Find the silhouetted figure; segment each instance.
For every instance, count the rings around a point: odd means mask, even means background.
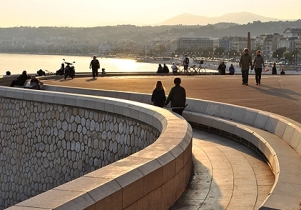
[[[163,68],[161,64],[159,64],[157,71],[157,73],[163,73]]]
[[[165,90],[161,81],[157,81],[156,86],[153,91],[152,93],[151,100],[155,106],[163,107],[166,100]]]
[[[16,85],[20,86],[24,86],[24,84],[27,79],[31,79],[31,78],[27,73],[27,71],[23,71],[21,75],[16,79],[18,80],[13,80],[10,86],[10,87],[14,87]]]
[[[283,68],[282,68],[280,73],[281,75],[285,75],[285,72]]]
[[[95,55],[94,54],[93,58],[90,63],[90,70],[92,67],[92,76],[94,79],[98,77],[98,69],[100,68],[100,64],[98,59],[97,59]]]
[[[164,62],[163,67],[163,73],[169,73],[169,69]]]
[[[277,72],[276,63],[273,63],[272,70],[272,74],[277,74]]]
[[[184,88],[180,86],[181,82],[181,79],[179,78],[175,78],[174,81],[175,86],[171,88],[170,92],[166,100],[165,105],[168,105],[170,101],[171,103],[172,111],[180,115],[182,115],[182,113],[185,107],[186,99],[186,92]]]
[[[219,72],[221,75],[225,75],[226,73],[226,64],[225,66],[224,61],[222,61],[222,62],[218,67]]]

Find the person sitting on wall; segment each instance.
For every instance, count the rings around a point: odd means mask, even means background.
[[[163,68],[162,72],[165,73],[169,73],[169,69],[164,62],[163,67]]]
[[[173,62],[171,67],[173,74],[177,74],[178,73],[178,69],[177,65]]]
[[[10,86],[10,87],[14,87],[15,85],[20,86],[24,86],[24,84],[26,80],[32,78],[26,73],[28,72],[24,70],[21,75],[16,79],[18,80],[13,80]]]
[[[37,75],[40,76],[45,76],[46,75],[45,71],[44,71],[41,69],[37,71]]]
[[[158,65],[157,73],[163,73],[163,68],[161,64]]]
[[[102,68],[102,74],[106,74],[105,69],[106,68]]]
[[[285,72],[283,68],[282,68],[280,73],[281,75],[285,75]]]

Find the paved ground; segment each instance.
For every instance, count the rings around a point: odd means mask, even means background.
[[[254,75],[249,77],[249,86],[245,86],[241,84],[241,75],[228,75],[224,76],[220,75],[190,76],[182,76],[181,74],[182,86],[186,88],[187,97],[203,99],[216,101],[234,104],[263,110],[279,114],[300,122],[301,122],[301,75],[263,75],[261,85],[255,85]],[[137,76],[107,77],[100,77],[96,80],[89,78],[76,78],[73,80],[65,80],[61,79],[45,81],[46,84],[51,84],[67,86],[75,86],[87,88],[104,89],[126,91],[147,93],[151,93],[157,80],[161,80],[166,90],[167,95],[173,85],[173,75],[170,76],[153,76],[141,77]]]
[[[193,151],[194,175],[186,190],[175,204],[170,210],[221,210],[225,209],[230,210],[247,210],[258,209],[265,199],[271,189],[274,182],[274,176],[269,167],[257,153],[239,143],[214,134],[198,130],[194,130]]]
[[[229,210],[252,209],[257,209],[264,200],[271,188],[275,178],[267,165],[258,155],[248,148],[238,143],[217,135],[198,130],[194,130],[193,151],[194,175],[185,192],[170,210],[177,210],[181,209],[190,210],[214,210],[225,209]],[[249,86],[245,86],[241,84],[241,75],[230,76],[210,75],[204,76],[180,76],[182,80],[182,86],[186,89],[187,97],[204,99],[234,104],[264,110],[282,115],[295,120],[301,123],[301,108],[300,110],[301,90],[301,75],[264,75],[261,82],[263,84],[256,86],[253,74],[249,79]],[[145,77],[137,76],[131,77],[124,76],[120,77],[101,77],[96,80],[89,78],[77,78],[73,80],[61,80],[63,79],[45,81],[46,84],[50,84],[68,86],[75,86],[89,88],[151,93],[157,80],[161,80],[166,88],[166,94],[168,94],[170,89],[173,85],[173,80],[174,76],[149,76]]]

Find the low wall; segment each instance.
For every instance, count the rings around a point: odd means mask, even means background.
[[[0,87],[1,120],[0,118],[1,136],[2,151],[0,155],[1,169],[1,191],[3,207],[9,206],[8,200],[16,202],[26,199],[26,196],[38,195],[8,208],[13,209],[35,208],[40,209],[50,208],[55,209],[81,209],[93,207],[100,205],[102,209],[121,209],[152,206],[162,209],[168,209],[174,203],[184,190],[189,180],[192,166],[191,155],[192,129],[184,119],[173,114],[166,110],[140,103],[117,99],[52,92],[48,92],[6,87]],[[112,202],[107,201],[114,198]]]
[[[275,181],[272,189],[266,200],[260,209],[273,209],[296,208],[300,202],[301,194],[299,190],[301,183],[298,178],[301,176],[301,127],[299,123],[287,118],[271,113],[259,110],[228,104],[205,100],[191,99],[187,99],[188,104],[182,116],[191,123],[200,127],[204,126],[211,131],[216,131],[220,134],[241,142],[265,156],[275,176]],[[113,91],[99,90],[93,90],[91,93],[95,95],[102,95],[150,103],[150,94],[145,94]],[[46,86],[46,90],[68,91],[88,94],[88,89],[83,89],[68,87]],[[274,134],[269,136],[267,133]]]

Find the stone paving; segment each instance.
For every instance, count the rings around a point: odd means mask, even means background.
[[[274,176],[266,163],[255,153],[251,150],[237,143],[226,138],[202,131],[194,130],[193,150],[194,160],[194,175],[186,191],[178,201],[171,209],[215,209],[257,209],[266,197],[271,188],[274,181]],[[300,75],[263,75],[261,85],[255,85],[254,75],[249,77],[249,86],[241,86],[241,75],[227,76],[211,75],[199,76],[181,76],[182,86],[186,88],[187,97],[204,99],[234,104],[272,112],[292,119],[300,123],[301,121],[301,90]],[[96,89],[105,89],[146,93],[150,94],[157,80],[161,80],[166,89],[166,94],[168,94],[170,89],[173,85],[173,80],[174,76],[153,76],[143,77],[139,76],[125,77],[117,77],[101,77],[96,80],[92,80],[89,78],[77,78],[73,80],[61,80],[63,79],[45,81],[45,83],[51,85],[73,86]]]
[[[220,210],[225,209],[229,210],[246,209],[258,209],[270,191],[274,182],[274,176],[269,167],[259,155],[250,149],[241,144],[218,135],[198,130],[194,130],[193,149],[194,174],[190,183],[183,194],[176,203],[170,210]]]

